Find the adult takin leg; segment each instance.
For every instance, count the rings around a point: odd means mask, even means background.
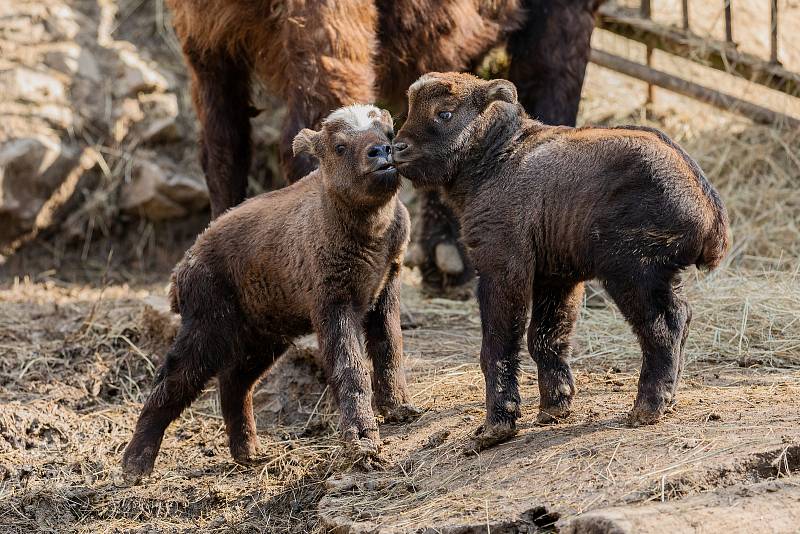
[[[424,290],[433,295],[443,295],[453,297],[463,296],[455,289],[462,287],[474,277],[474,270],[461,242],[458,221],[450,208],[442,202],[438,191],[419,191],[419,213],[413,236],[414,241],[409,250],[406,263],[410,266],[420,268]]]
[[[188,40],[184,46],[184,51],[192,76],[192,93],[194,105],[201,125],[201,163],[209,190],[212,218],[215,218],[228,209],[242,202],[246,195],[248,173],[251,165],[251,132],[250,71],[244,58],[234,56],[223,50],[200,51]]]
[[[575,126],[586,67],[589,59],[591,37],[595,24],[595,12],[603,0],[524,0],[524,6],[528,14],[525,24],[509,37],[507,48],[510,58],[509,79],[517,88],[519,101],[531,117],[551,125]]]
[[[574,379],[568,362],[572,352],[571,338],[581,305],[584,291],[582,283],[575,284],[561,281],[534,284],[531,318],[528,334],[528,349],[537,365],[540,396],[540,409],[537,419],[539,423],[558,422],[570,413],[572,399],[575,393]]]

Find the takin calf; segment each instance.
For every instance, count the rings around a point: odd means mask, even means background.
[[[166,428],[196,397],[209,379],[217,375],[221,406],[233,458],[241,463],[251,461],[258,448],[252,408],[252,391],[260,376],[287,348],[294,338],[315,331],[328,380],[339,406],[343,438],[357,449],[377,452],[379,434],[371,405],[374,391],[376,408],[389,420],[404,420],[416,414],[407,390],[401,362],[402,348],[398,278],[409,234],[409,215],[397,196],[400,180],[391,158],[392,119],[389,113],[373,106],[357,105],[336,110],[323,121],[321,131],[301,130],[293,142],[295,153],[305,152],[319,159],[319,168],[289,187],[255,197],[217,218],[198,239],[172,273],[170,297],[173,310],[181,314],[181,328],[156,377],[154,388],[145,404],[122,462],[126,479],[135,481],[151,472]],[[372,381],[364,355],[365,351],[373,365]]]
[[[529,118],[518,103],[515,85],[505,80],[484,81],[468,74],[432,73],[423,76],[408,88],[409,114],[394,143],[396,168],[419,188],[438,188],[460,218],[463,242],[479,274],[478,294],[482,323],[481,365],[486,383],[486,422],[476,432],[473,444],[478,450],[515,434],[515,420],[520,416],[518,382],[519,348],[528,308],[532,307],[527,348],[537,364],[540,395],[539,422],[555,421],[568,415],[575,388],[568,360],[571,353],[570,339],[582,300],[584,281],[598,277],[633,329],[644,353],[638,392],[629,420],[632,425],[655,423],[675,402],[691,312],[688,302],[677,293],[680,271],[693,264],[711,269],[718,265],[728,249],[728,219],[723,203],[696,163],[668,137],[655,129],[635,127],[597,128],[550,127]]]

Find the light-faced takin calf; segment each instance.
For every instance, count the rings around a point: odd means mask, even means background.
[[[463,241],[479,274],[478,292],[483,332],[481,364],[486,384],[486,421],[475,436],[474,447],[481,448],[513,435],[519,415],[518,352],[529,308],[528,348],[538,367],[541,423],[567,416],[576,389],[568,361],[571,352],[570,338],[583,296],[583,281],[598,277],[635,331],[644,354],[638,392],[630,418],[632,424],[655,423],[675,401],[691,314],[689,303],[676,292],[680,271],[693,264],[711,269],[718,265],[728,248],[726,209],[696,163],[678,146],[658,130],[637,127],[591,128],[550,127],[529,118],[517,101],[515,86],[506,80],[482,81],[468,74],[427,74],[409,87],[409,114],[395,141],[395,161],[399,171],[419,187],[439,187],[460,218]]]
[[[391,157],[392,120],[389,113],[372,106],[358,105],[339,109],[324,119],[321,131],[302,130],[294,140],[294,151],[310,153],[320,161],[319,169],[286,188],[256,197],[218,217],[199,238],[173,272],[170,296],[173,309],[181,314],[181,325],[176,338],[156,376],[155,385],[141,412],[134,434],[123,456],[123,471],[130,481],[151,473],[166,427],[193,401],[210,378],[217,376],[220,399],[232,457],[241,463],[251,460],[258,446],[252,408],[252,387],[297,336],[316,331],[329,384],[340,407],[342,433],[346,441],[368,450],[377,450],[379,434],[371,402],[389,420],[402,420],[415,415],[403,376],[398,277],[409,234],[409,216],[397,195],[400,180]],[[373,372],[370,378],[366,356],[371,359]]]

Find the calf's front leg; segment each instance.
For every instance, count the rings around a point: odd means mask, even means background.
[[[400,294],[399,265],[394,265],[387,282],[372,310],[367,315],[365,321],[366,348],[373,365],[372,381],[376,407],[386,422],[403,422],[413,420],[422,412],[413,405],[408,391],[402,362],[403,352],[400,312]]]
[[[379,448],[379,435],[376,420],[371,406],[372,392],[369,371],[364,358],[361,321],[349,306],[329,306],[323,307],[319,318],[315,321],[319,345],[328,381],[340,409],[342,435],[345,441],[351,444],[357,444],[368,451],[377,452]]]
[[[519,289],[528,285],[521,281],[517,282],[509,273],[493,274],[481,272],[478,284],[478,299],[480,308],[482,327],[481,367],[485,378],[486,394],[486,419],[473,438],[467,450],[480,450],[505,440],[516,434],[516,421],[520,416],[520,397],[518,383],[519,357],[520,342],[524,331],[527,312],[528,293]]]

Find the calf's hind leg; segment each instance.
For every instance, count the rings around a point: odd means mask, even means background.
[[[251,348],[244,357],[223,369],[220,373],[218,379],[220,402],[229,442],[229,449],[234,460],[240,463],[251,463],[258,451],[258,442],[252,406],[252,396],[253,390],[259,379],[270,366],[286,349],[289,344],[279,339],[270,339],[261,341],[259,349]]]
[[[134,483],[142,477],[151,473],[166,429],[197,396],[210,378],[216,374],[224,358],[221,340],[210,328],[199,328],[191,323],[184,322],[164,362],[157,373],[153,389],[144,405],[136,425],[134,434],[124,453],[122,465],[125,478]]]
[[[387,422],[403,422],[411,420],[420,415],[420,411],[411,404],[411,399],[407,387],[402,363],[403,349],[400,314],[400,296],[399,265],[395,265],[386,284],[373,309],[369,311],[365,319],[366,349],[373,364],[372,384],[375,404],[379,412]]]
[[[531,318],[528,334],[528,347],[531,355],[537,364],[540,399],[540,409],[537,419],[540,423],[555,422],[569,414],[572,399],[575,393],[574,381],[568,360],[572,350],[570,339],[578,316],[584,290],[583,284],[550,284],[534,284]]]
[[[676,273],[672,271],[651,271],[628,277],[606,281],[606,288],[630,324],[639,341],[643,354],[643,359],[637,396],[628,422],[635,426],[655,423],[673,403],[681,366],[681,353],[689,316],[688,304],[676,295],[671,282]]]

